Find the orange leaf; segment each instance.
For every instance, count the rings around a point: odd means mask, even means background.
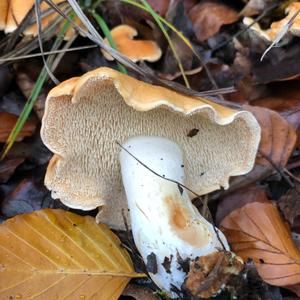
[[[293,150],[296,143],[297,137],[296,133],[292,126],[283,118],[276,112],[266,108],[251,106],[244,106],[244,108],[252,112],[255,116],[261,126],[261,139],[259,147],[259,152],[258,157],[256,162],[261,165],[269,166],[271,164],[263,157],[259,157],[259,154],[261,154],[269,159],[278,166],[285,166]]]
[[[0,112],[0,142],[5,142],[10,133],[14,126],[17,121],[18,117],[10,113],[6,112]],[[17,141],[21,141],[24,138],[33,134],[36,128],[36,121],[32,119],[26,122],[19,135],[18,136]]]
[[[242,207],[233,211],[222,220],[221,227],[233,249],[234,252],[245,260],[249,258],[253,259],[257,268],[259,275],[269,284],[286,287],[290,285],[294,285],[300,283],[300,252],[293,242],[290,232],[284,222],[275,206],[271,202],[267,200],[265,195],[265,202],[255,202],[249,203]]]
[[[88,299],[111,300],[117,299],[132,276],[137,278],[140,274],[134,272],[129,255],[120,245],[120,241],[109,229],[106,225],[97,225],[93,218],[88,216],[84,217],[61,210],[46,209],[28,214],[20,215],[8,220],[0,225],[0,291],[1,299],[63,299],[67,300],[80,299]]]

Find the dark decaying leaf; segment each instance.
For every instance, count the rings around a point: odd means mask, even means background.
[[[9,179],[12,175],[17,167],[24,162],[25,158],[21,157],[17,157],[15,158],[5,158],[4,160],[0,161],[0,183],[3,183],[9,180]]]
[[[198,257],[192,262],[191,267],[184,284],[185,289],[192,295],[203,298],[207,298],[212,297],[217,294],[224,285],[226,285],[233,275],[238,275],[244,266],[243,261],[230,252],[222,251],[218,251],[205,256]]]
[[[299,132],[300,126],[300,86],[298,80],[291,80],[289,81],[279,82],[273,83],[268,85],[266,89],[266,93],[263,97],[259,97],[252,101],[251,102],[252,105],[265,107],[276,111],[286,120],[291,124],[293,128],[297,131],[298,137],[297,146],[300,141],[300,136]]]
[[[284,216],[286,220],[288,220],[291,225],[293,225],[295,218],[299,216],[300,214],[300,184],[297,182],[295,182],[295,187],[288,190],[286,194],[281,197],[278,202],[279,207]]]
[[[256,83],[267,83],[275,81],[284,80],[295,77],[299,76],[300,72],[300,52],[299,41],[294,41],[296,42],[291,43],[287,49],[280,47],[275,47],[271,49],[269,53],[265,56],[263,61],[260,61],[260,57],[263,53],[259,53],[253,61],[253,67],[252,72]]]
[[[129,284],[125,289],[122,294],[122,296],[125,296],[130,297],[136,300],[160,300],[160,297],[156,294],[150,289],[144,286],[140,286],[135,284]]]
[[[38,179],[32,178],[26,178],[21,181],[12,192],[5,197],[1,204],[1,210],[4,216],[8,217],[12,217],[18,214],[28,213],[37,210],[41,209],[45,207],[51,207],[55,202],[59,203],[59,201],[51,199],[49,191],[44,186],[42,178]],[[51,206],[50,200],[52,204]]]
[[[233,193],[225,197],[220,201],[218,205],[215,220],[216,218],[216,223],[219,225],[224,218],[232,212],[237,209],[241,208],[245,205],[249,203],[256,202],[266,202],[266,198],[264,190],[257,186],[254,185],[250,185]]]

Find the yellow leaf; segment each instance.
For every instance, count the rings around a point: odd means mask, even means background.
[[[93,218],[88,216],[84,217],[61,210],[46,209],[28,214],[20,215],[8,220],[0,225],[0,299],[41,299],[45,300],[60,299],[70,300],[81,299],[113,300],[117,299],[128,282],[133,277],[140,277],[141,275],[134,272],[133,266],[127,251],[120,246],[121,242],[110,230],[105,224],[97,225]]]

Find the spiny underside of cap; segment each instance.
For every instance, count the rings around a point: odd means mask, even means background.
[[[52,195],[70,207],[88,210],[107,203],[107,210],[103,217],[108,224],[116,228],[124,227],[122,215],[122,208],[127,212],[126,199],[122,186],[118,155],[120,148],[116,142],[122,143],[130,137],[142,135],[166,137],[179,144],[185,155],[184,167],[187,175],[186,185],[198,194],[204,194],[228,185],[229,176],[245,174],[250,171],[253,166],[260,136],[259,125],[251,113],[235,111],[212,103],[205,99],[184,96],[164,88],[147,84],[108,68],[101,68],[86,74],[79,78],[72,78],[53,89],[48,96],[42,125],[41,136],[46,146],[55,154],[49,165],[45,180],[46,186],[52,191]]]

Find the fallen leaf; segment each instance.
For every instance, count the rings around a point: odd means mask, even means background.
[[[0,142],[5,142],[10,133],[14,126],[17,121],[18,117],[12,114],[5,112],[0,112]],[[18,136],[16,140],[20,141],[24,138],[32,135],[34,132],[36,128],[37,123],[35,119],[29,119],[25,124],[23,128]]]
[[[295,218],[300,215],[300,200],[299,202],[300,194],[300,184],[297,182],[295,182],[295,187],[287,191],[287,193],[282,196],[278,201],[278,205],[286,220],[287,219],[291,225],[293,225]]]
[[[189,12],[189,17],[192,21],[195,34],[198,40],[202,42],[208,39],[217,33],[218,33],[222,25],[230,24],[236,22],[238,19],[238,13],[234,10],[228,6],[223,4],[218,1],[204,1],[194,6]]]
[[[84,217],[61,210],[46,209],[28,214],[20,215],[8,220],[0,225],[0,243],[1,247],[0,258],[0,293],[2,299],[93,299],[110,300],[117,299],[130,279],[141,275],[134,272],[129,255],[120,245],[120,240],[103,224],[97,225],[91,216]]]
[[[122,296],[132,297],[133,298],[137,300],[160,300],[160,297],[156,294],[150,289],[144,286],[140,286],[135,284],[129,284],[125,289],[122,294]]]
[[[296,41],[295,43],[290,43],[288,47],[273,47],[268,54],[264,57],[263,61],[259,61],[265,49],[257,49],[259,45],[252,45],[251,55],[253,66],[252,72],[254,81],[257,83],[262,84],[268,83],[281,80],[288,80],[299,77],[300,71],[300,49],[299,45]]]
[[[252,106],[244,106],[244,108],[252,112],[255,116],[261,126],[261,139],[259,147],[259,151],[256,163],[262,165],[269,166],[271,160],[277,167],[281,166],[285,166],[291,154],[294,149],[296,143],[297,137],[296,133],[292,126],[277,113],[277,112],[264,108]]]
[[[297,132],[298,137],[297,146],[300,142],[300,131],[299,133],[300,125],[300,89],[298,80],[292,80],[290,81],[278,82],[271,84],[269,84],[264,97],[259,97],[251,102],[252,105],[264,107],[277,111],[292,126]]]
[[[222,220],[228,215],[235,210],[241,208],[247,204],[254,202],[266,202],[266,196],[264,190],[254,185],[250,185],[242,189],[240,189],[221,199],[221,200],[218,204],[217,210],[215,218],[217,224],[219,225]]]
[[[290,232],[277,209],[265,196],[265,202],[252,202],[245,205],[241,208],[235,210],[228,215],[222,220],[220,225],[230,244],[234,252],[245,260],[249,258],[253,259],[259,274],[268,284],[285,287],[300,283],[300,252],[292,240]]]
[[[266,3],[271,1],[269,0],[250,0],[242,10],[240,13],[241,15],[249,17],[250,16],[256,15],[262,12],[266,7],[268,3]]]
[[[5,197],[1,203],[1,211],[5,217],[12,217],[18,214],[28,213],[33,211],[48,207],[55,208],[62,208],[62,205],[59,201],[52,199],[49,192],[45,187],[43,183],[43,175],[39,177],[39,172],[35,171],[35,176],[32,176],[32,178],[26,178],[20,181],[14,189]],[[60,204],[61,206],[53,207],[53,203]]]
[[[25,159],[21,157],[16,157],[18,158],[5,158],[4,160],[0,161],[0,183],[3,183],[9,180],[9,179],[13,174],[15,170],[19,165],[23,163]]]

